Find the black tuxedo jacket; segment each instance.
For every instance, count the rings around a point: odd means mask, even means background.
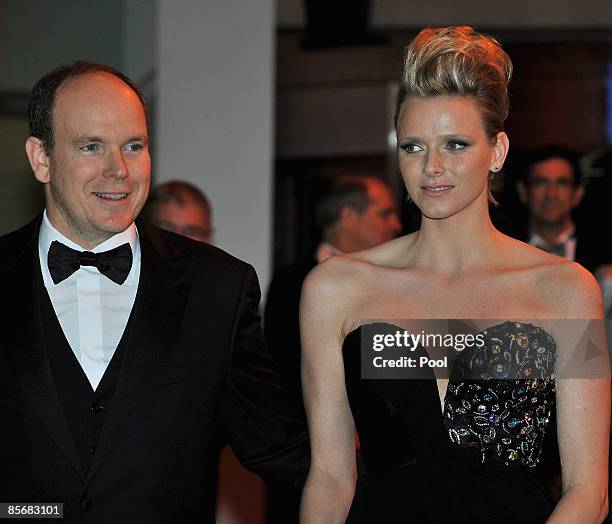
[[[283,267],[275,271],[268,291],[264,319],[264,333],[267,344],[278,366],[284,384],[301,402],[302,392],[300,372],[301,346],[299,323],[299,308],[302,286],[307,274],[318,264],[314,258],[307,258],[292,265]]]
[[[139,286],[131,318],[131,329],[114,393],[90,469],[84,473],[53,381],[41,323],[40,304],[42,287],[38,253],[39,218],[27,226],[0,239],[0,284],[6,308],[0,319],[0,502],[63,502],[64,522],[175,523],[214,522],[215,441],[227,437],[243,465],[268,480],[301,483],[308,467],[307,439],[301,410],[293,404],[280,386],[263,344],[257,309],[260,296],[257,278],[252,267],[214,247],[158,230],[139,229],[142,260]]]

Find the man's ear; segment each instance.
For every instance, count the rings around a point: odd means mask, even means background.
[[[30,136],[26,141],[25,147],[26,153],[35,177],[39,182],[46,184],[50,182],[49,161],[50,160],[48,155],[41,140],[35,137]]]
[[[528,193],[527,188],[524,181],[520,180],[516,183],[516,188],[519,199],[523,205],[527,206],[528,202]]]
[[[574,189],[574,193],[572,201],[572,208],[574,208],[578,206],[581,202],[584,196],[585,192],[583,185],[579,185]]]

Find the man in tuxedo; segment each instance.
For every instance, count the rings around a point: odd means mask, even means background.
[[[546,146],[533,151],[529,157],[524,170],[524,176],[517,182],[517,191],[520,199],[529,211],[527,231],[515,234],[521,239],[550,253],[578,262],[590,271],[594,271],[600,264],[607,262],[610,258],[610,250],[605,242],[601,242],[598,232],[583,228],[578,230],[571,214],[582,202],[585,192],[584,188],[581,184],[581,171],[576,153],[560,146]]]
[[[307,468],[307,441],[301,412],[289,400],[279,385],[264,347],[257,310],[260,294],[254,268],[214,247],[154,228],[148,229],[135,220],[146,199],[151,177],[145,102],[134,84],[117,70],[101,65],[78,61],[46,74],[33,88],[29,108],[30,134],[25,149],[36,179],[44,185],[46,211],[22,229],[0,238],[0,286],[11,305],[0,321],[3,341],[0,347],[0,465],[0,501],[63,503],[64,522],[121,523],[214,522],[214,469],[218,442],[228,438],[242,463],[269,480],[300,484]]]

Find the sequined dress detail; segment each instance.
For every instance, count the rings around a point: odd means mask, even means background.
[[[551,500],[532,474],[542,451],[542,443],[555,403],[555,386],[554,371],[556,348],[554,338],[537,325],[514,322],[503,322],[482,331],[485,342],[482,347],[466,349],[459,354],[452,369],[442,411],[435,376],[417,380],[361,379],[360,328],[352,332],[344,339],[343,354],[348,399],[359,436],[367,474],[360,481],[349,520],[349,524],[414,522],[419,523],[544,523],[552,510]],[[394,333],[399,327],[382,323],[375,326],[382,332]]]
[[[474,347],[462,358],[458,359],[453,369],[444,404],[444,421],[452,444],[479,451],[482,461],[500,461],[505,465],[522,464],[533,468],[537,465],[541,452],[543,438],[555,403],[555,385],[554,370],[556,351],[554,339],[540,327],[529,324],[507,322],[482,331],[486,341],[481,348]]]

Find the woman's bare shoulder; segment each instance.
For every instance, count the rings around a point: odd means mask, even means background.
[[[390,241],[369,249],[344,255],[334,256],[317,265],[309,274],[304,285],[326,288],[341,289],[346,287],[353,288],[355,281],[363,283],[363,279],[370,275],[374,276],[381,270],[402,267],[402,261],[416,240],[416,232]]]
[[[303,341],[310,336],[327,336],[341,342],[351,323],[352,312],[356,303],[360,301],[359,297],[362,287],[360,283],[363,279],[364,268],[368,263],[361,260],[344,256],[334,256],[316,266],[307,276],[303,284],[300,303],[300,319]]]
[[[548,285],[558,297],[562,312],[570,318],[603,318],[601,292],[596,280],[590,272],[580,265],[574,262],[567,261],[556,265]]]
[[[543,306],[544,311],[549,318],[597,318],[601,311],[601,296],[599,288],[593,275],[577,263],[550,254],[540,249],[509,237],[504,237],[499,251],[497,255],[496,266],[501,272],[511,277],[517,290],[523,290]]]
[[[371,263],[365,259],[356,256],[340,255],[331,257],[318,265],[307,275],[303,287],[306,293],[322,296],[320,298],[327,300],[333,300],[337,297],[353,294],[359,290],[362,286],[358,285],[361,281],[362,285],[370,270]]]
[[[416,240],[419,233],[415,232],[384,243],[369,249],[351,254],[350,257],[362,260],[368,262],[373,265],[385,268],[404,268],[406,265],[405,260]]]
[[[341,333],[346,334],[356,327],[363,312],[372,303],[372,296],[380,294],[386,280],[388,268],[396,267],[395,258],[406,249],[406,239],[404,237],[372,249],[348,255],[333,256],[317,266],[309,273],[303,285],[300,310],[303,316],[316,317],[320,321],[331,322],[340,327]]]
[[[534,289],[550,306],[551,311],[559,318],[598,318],[602,315],[601,294],[600,289],[593,275],[578,263],[544,253],[538,264],[531,267],[530,271],[533,276]]]
[[[537,271],[540,269],[548,270],[553,267],[569,262],[565,259],[548,253],[541,249],[509,236],[503,235],[501,244],[502,248],[499,253],[501,258],[514,269],[532,271]]]

